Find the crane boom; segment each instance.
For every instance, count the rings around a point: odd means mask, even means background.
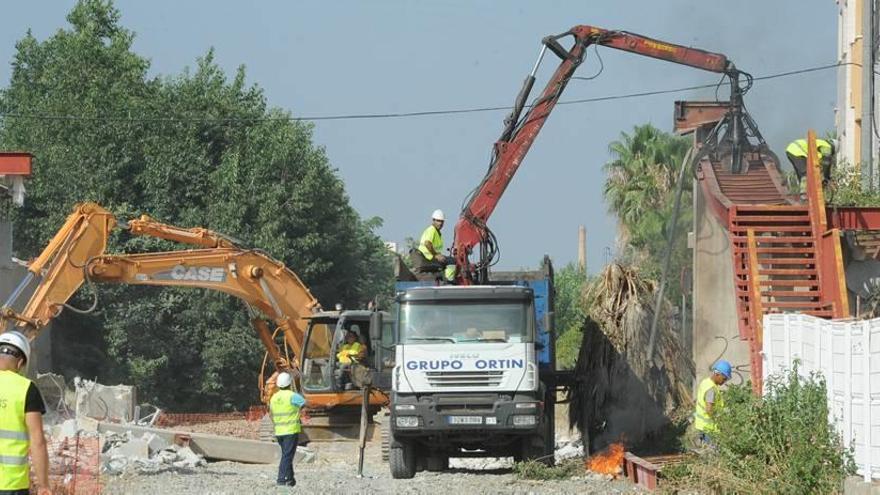
[[[649,57],[677,63],[708,71],[727,74],[732,80],[731,103],[732,112],[739,112],[742,92],[738,82],[740,73],[725,55],[669,43],[625,31],[614,31],[586,25],[579,25],[562,34],[547,37],[542,40],[543,45],[537,61],[516,99],[511,114],[504,120],[505,126],[500,138],[495,144],[493,158],[486,176],[468,200],[456,225],[453,252],[458,270],[458,284],[486,283],[489,269],[496,252],[494,239],[486,224],[497,204],[535,140],[577,68],[583,61],[587,48],[591,45],[601,45]],[[535,81],[535,75],[547,50],[558,56],[561,62],[544,89],[525,115],[520,117]],[[732,118],[733,163],[738,163],[738,144],[742,137],[739,117]],[[480,259],[475,265],[468,260],[476,246],[480,247]],[[566,49],[560,44],[559,39],[573,37],[572,47]]]

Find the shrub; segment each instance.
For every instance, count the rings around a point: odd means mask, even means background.
[[[767,395],[759,397],[752,394],[750,384],[731,386],[723,392],[724,408],[719,410],[716,420],[719,431],[713,438],[717,448],[664,472],[670,482],[667,488],[673,491],[688,486],[694,486],[714,492],[727,493],[835,493],[841,491],[844,477],[855,470],[852,453],[844,449],[839,434],[829,422],[825,383],[821,376],[799,377],[796,368],[792,371],[769,379]]]
[[[538,461],[528,461],[515,463],[513,468],[516,475],[521,479],[542,480],[558,480],[567,479],[585,474],[586,470],[583,459],[570,459],[559,463],[554,466],[550,466]]]

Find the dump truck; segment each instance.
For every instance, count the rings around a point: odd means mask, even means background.
[[[499,274],[489,271],[499,258],[498,240],[488,227],[488,220],[591,45],[604,46],[723,74],[731,86],[729,111],[719,143],[729,148],[733,168],[738,167],[750,121],[742,106],[742,95],[751,86],[752,77],[736,68],[724,55],[673,44],[624,31],[580,25],[560,34],[544,38],[537,62],[525,80],[494,148],[488,171],[466,201],[456,226],[451,258],[455,260],[456,276],[454,286],[444,286],[443,272],[433,265],[418,275],[420,282],[399,282],[396,303],[396,358],[392,373],[388,460],[393,478],[410,478],[420,469],[445,470],[450,457],[487,456],[511,456],[516,460],[538,460],[552,465],[555,439],[554,417],[557,393],[573,384],[573,376],[555,369],[552,268],[548,258],[538,273]],[[561,60],[540,96],[528,104],[538,68],[549,51]],[[571,44],[566,48],[561,41],[571,38]]]

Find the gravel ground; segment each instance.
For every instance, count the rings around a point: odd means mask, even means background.
[[[426,494],[538,493],[619,494],[643,493],[626,481],[610,480],[597,476],[561,481],[540,481],[518,480],[509,468],[487,470],[458,468],[444,473],[420,472],[412,480],[395,480],[391,478],[387,465],[381,462],[379,447],[374,441],[368,446],[363,480],[356,477],[357,452],[355,443],[313,443],[309,446],[318,452],[318,459],[310,464],[296,466],[297,487],[293,489],[274,486],[276,466],[243,464],[230,462],[217,462],[196,470],[184,472],[168,471],[156,474],[141,474],[129,473],[104,479],[104,493],[114,494],[197,493],[227,494],[274,493],[288,493],[295,491],[306,493],[371,493]],[[482,460],[453,460],[453,465],[478,465]]]

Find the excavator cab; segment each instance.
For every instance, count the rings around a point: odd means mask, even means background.
[[[309,322],[306,333],[302,363],[302,388],[307,393],[341,393],[358,390],[358,374],[387,371],[393,367],[394,357],[392,322],[389,315],[384,314],[385,318],[379,320],[381,329],[377,332],[370,331],[374,312],[368,310],[321,311],[308,317]],[[338,354],[344,344],[348,333],[353,333],[357,342],[366,349],[356,363],[346,364],[339,361]]]

